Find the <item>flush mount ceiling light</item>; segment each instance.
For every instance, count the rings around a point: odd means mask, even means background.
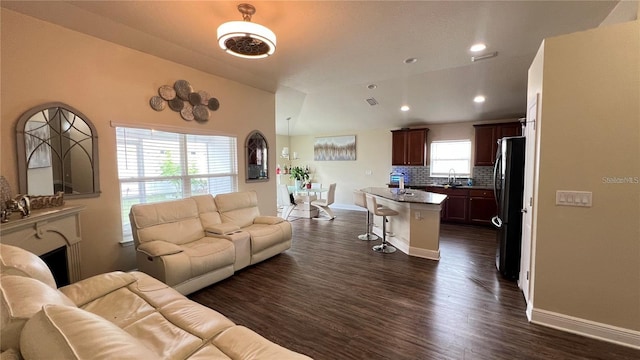
[[[400,110],[404,112],[406,112],[410,110],[410,107],[408,105],[404,105],[400,107]]]
[[[263,58],[271,55],[275,52],[276,46],[276,36],[271,30],[261,25],[251,22],[251,18],[256,12],[255,7],[250,4],[239,4],[238,9],[243,17],[243,21],[235,21],[227,22],[219,26],[217,30],[217,35],[219,46],[228,53],[235,56],[252,59]]]
[[[472,100],[476,103],[482,103],[486,101],[484,100],[486,100],[484,96],[480,95],[477,96]]]
[[[404,63],[407,64],[412,64],[417,62],[419,60],[416,58],[408,58],[404,60]]]
[[[472,45],[469,50],[472,52],[477,52],[482,51],[486,49],[486,45],[482,43],[478,43],[473,45]]]

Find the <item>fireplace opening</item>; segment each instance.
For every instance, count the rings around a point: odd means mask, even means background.
[[[40,256],[40,257],[47,265],[51,271],[58,287],[66,286],[70,284],[69,278],[68,265],[66,251],[66,247],[64,246],[46,253]]]

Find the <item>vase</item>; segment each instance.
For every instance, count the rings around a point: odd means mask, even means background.
[[[302,181],[300,180],[295,180],[295,188],[298,189],[302,189]]]

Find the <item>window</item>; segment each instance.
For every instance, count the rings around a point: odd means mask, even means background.
[[[193,135],[136,128],[116,127],[118,173],[121,195],[121,210],[124,240],[132,240],[129,213],[132,204],[149,203],[177,199],[195,195],[227,193],[237,191],[237,153],[236,138],[227,136]]]
[[[432,141],[430,151],[431,156],[430,167],[430,176],[435,177],[448,177],[451,168],[454,170],[457,177],[469,177],[471,168],[471,140],[459,140],[457,141]]]

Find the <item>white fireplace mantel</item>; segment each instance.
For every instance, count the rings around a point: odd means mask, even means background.
[[[20,247],[40,256],[65,245],[68,265],[69,279],[72,283],[81,280],[81,266],[80,244],[81,238],[79,214],[86,206],[64,206],[44,209],[32,211],[30,216],[26,218],[20,218],[19,212],[11,215],[9,222],[0,224],[0,241],[4,244]]]

